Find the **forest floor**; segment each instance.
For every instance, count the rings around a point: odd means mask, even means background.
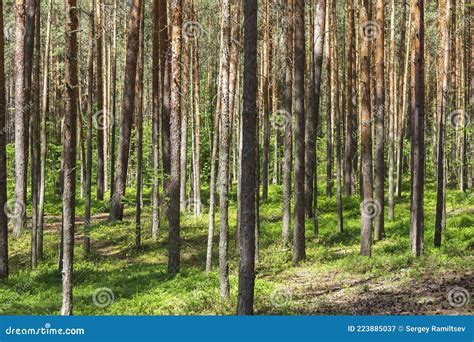
[[[307,261],[297,266],[292,265],[291,249],[281,244],[281,187],[271,186],[268,202],[261,205],[260,249],[255,290],[255,314],[282,315],[304,315],[473,314],[473,304],[464,301],[462,306],[455,306],[447,300],[451,289],[462,288],[469,294],[474,293],[474,195],[452,190],[447,195],[447,228],[443,235],[443,246],[439,249],[432,248],[435,214],[435,191],[428,185],[425,196],[425,255],[418,259],[411,257],[409,235],[409,199],[407,191],[397,203],[394,222],[386,221],[386,235],[384,240],[374,244],[372,258],[359,256],[360,202],[357,196],[344,199],[344,233],[338,234],[335,198],[319,197],[319,239],[314,240],[312,220],[307,220]],[[95,216],[92,232],[92,253],[85,257],[82,247],[82,226],[77,226],[74,269],[74,314],[79,315],[191,315],[235,314],[237,287],[238,254],[235,247],[236,203],[235,192],[231,198],[230,220],[230,272],[231,294],[228,301],[222,301],[219,295],[217,233],[214,242],[213,271],[208,274],[204,272],[206,251],[208,214],[197,218],[182,214],[182,257],[181,272],[173,277],[167,273],[167,257],[166,220],[163,221],[158,241],[153,242],[150,235],[151,219],[147,200],[149,193],[144,193],[145,205],[142,219],[143,245],[139,252],[134,249],[134,194],[130,191],[124,223],[106,224],[106,202],[94,202]],[[15,314],[50,315],[59,314],[61,305],[61,276],[58,270],[60,207],[59,202],[49,207],[45,237],[45,258],[36,271],[29,272],[30,233],[26,231],[18,238],[10,238],[11,275],[9,281],[0,285],[0,314]],[[78,224],[83,211],[83,201],[78,201]]]

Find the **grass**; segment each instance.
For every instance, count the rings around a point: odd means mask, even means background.
[[[472,292],[474,261],[474,196],[453,190],[447,193],[447,228],[443,236],[443,245],[439,250],[432,247],[436,203],[434,190],[428,184],[425,197],[425,255],[417,259],[410,255],[409,226],[409,201],[408,193],[396,204],[395,220],[391,223],[386,217],[386,239],[373,245],[373,256],[369,258],[359,256],[360,212],[360,201],[358,197],[344,198],[344,233],[338,234],[335,198],[319,197],[319,240],[313,239],[312,220],[306,220],[307,261],[297,266],[292,264],[291,248],[281,245],[281,186],[271,186],[268,202],[261,205],[260,257],[258,262],[255,292],[255,311],[259,314],[472,314],[472,306],[452,307],[446,299],[447,292],[454,287],[462,287]],[[182,250],[181,272],[173,277],[167,273],[167,255],[166,220],[163,220],[158,241],[151,241],[150,206],[145,206],[142,220],[143,246],[138,252],[134,247],[134,193],[130,190],[125,222],[110,224],[96,219],[92,228],[92,254],[85,256],[82,249],[82,226],[77,226],[74,272],[74,315],[195,315],[234,314],[236,305],[238,257],[235,243],[236,209],[235,192],[231,195],[230,212],[230,298],[226,301],[220,300],[217,261],[217,244],[214,244],[213,256],[214,268],[210,274],[204,273],[208,218],[206,213],[197,218],[182,214]],[[25,232],[19,238],[10,240],[11,275],[8,281],[0,284],[0,314],[54,315],[60,313],[61,299],[61,276],[58,271],[59,229],[58,204],[51,197],[47,229],[45,233],[45,257],[37,269],[30,273],[29,266],[30,233]],[[106,213],[107,202],[94,202],[94,214]],[[105,287],[114,300],[95,295],[96,304],[92,297]],[[78,201],[77,217],[83,214],[83,201]]]

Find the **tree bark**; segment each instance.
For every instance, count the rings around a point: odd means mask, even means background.
[[[356,46],[354,8],[354,0],[347,0],[347,58],[346,62],[347,68],[347,101],[346,124],[346,131],[344,161],[344,190],[345,196],[349,196],[355,193],[355,175],[357,167],[357,136],[358,124],[356,103],[357,105],[357,89],[355,77],[356,52],[355,50]]]
[[[0,0],[0,131],[2,132],[0,135],[0,207],[4,208],[7,201],[7,174],[6,151],[6,111],[7,105],[5,75],[5,60],[4,56],[5,52],[4,45],[4,32],[3,9],[3,0]],[[0,279],[7,279],[9,274],[8,249],[8,219],[5,210],[0,210]]]
[[[257,0],[245,0],[244,5],[244,67],[243,90],[242,135],[242,144],[241,163],[243,171],[241,177],[241,190],[240,199],[242,207],[241,219],[238,298],[237,315],[253,315],[255,275],[255,212],[256,184],[255,180],[256,172],[256,157],[255,153],[256,147],[257,107],[257,90],[258,86],[257,71]]]
[[[304,189],[305,167],[305,119],[304,96],[305,79],[304,75],[305,71],[305,34],[304,11],[304,0],[296,0],[295,5],[295,25],[294,48],[295,72],[295,118],[296,116],[295,126],[295,210],[294,249],[293,262],[297,263],[305,259],[305,196]]]
[[[377,211],[377,205],[372,196],[373,186],[372,155],[372,117],[370,107],[370,67],[369,44],[369,38],[368,34],[364,30],[361,34],[361,75],[360,80],[362,88],[361,99],[361,124],[362,128],[361,133],[361,156],[363,201],[361,205],[362,222],[361,233],[361,254],[367,256],[371,256],[372,232],[372,226],[373,210]],[[368,12],[369,7],[368,0],[362,0],[362,6],[360,9],[360,23],[366,23],[369,21]]]
[[[291,193],[293,148],[292,119],[293,107],[292,109],[293,101],[292,95],[293,87],[293,44],[294,8],[293,0],[286,0],[285,19],[286,23],[285,38],[285,79],[284,102],[285,110],[284,145],[284,151],[283,184],[284,188],[283,193],[283,219],[282,238],[285,245],[289,244],[291,236]]]
[[[375,241],[382,240],[384,233],[384,213],[385,201],[384,197],[385,177],[385,168],[384,151],[385,137],[384,133],[385,107],[385,74],[384,70],[385,66],[384,60],[385,56],[385,36],[384,32],[385,22],[385,13],[383,0],[377,0],[376,5],[376,25],[378,29],[375,42],[375,132],[376,143],[375,150],[375,199],[378,211],[375,217],[374,236]]]
[[[111,208],[109,220],[114,221],[123,219],[123,205],[122,200],[125,194],[126,181],[128,165],[131,133],[133,122],[135,99],[135,87],[136,79],[137,59],[139,47],[139,37],[140,19],[141,13],[140,9],[142,2],[141,0],[133,0],[129,22],[129,30],[127,42],[126,57],[123,98],[121,120],[120,136],[116,169],[115,184],[115,191],[111,199]]]
[[[152,159],[153,175],[152,198],[152,227],[151,231],[153,240],[156,240],[160,225],[159,196],[159,137],[160,95],[160,22],[161,18],[160,5],[160,0],[153,0],[153,27],[152,50],[152,132]]]
[[[447,83],[449,63],[449,26],[451,13],[450,6],[450,0],[440,0],[438,4],[439,8],[440,49],[439,64],[439,83],[438,96],[437,149],[437,188],[436,219],[435,224],[434,247],[441,247],[442,234],[445,221],[443,215],[445,203],[445,192],[446,188],[445,179],[445,126],[448,91]]]
[[[103,200],[104,196],[105,169],[104,154],[104,146],[106,127],[106,111],[104,103],[103,69],[103,38],[102,34],[103,32],[102,27],[103,23],[102,6],[102,1],[98,0],[96,6],[97,14],[96,45],[96,77],[97,109],[96,117],[97,125],[97,200]]]
[[[172,25],[171,30],[171,78],[170,119],[170,144],[171,174],[168,189],[169,206],[168,210],[169,232],[168,250],[169,254],[168,267],[169,273],[175,273],[179,272],[180,264],[180,206],[179,202],[180,198],[180,143],[181,105],[181,55],[182,9],[181,0],[171,0]]]
[[[425,96],[424,87],[425,78],[424,75],[424,0],[411,0],[412,34],[411,82],[411,96],[410,100],[412,148],[411,155],[411,197],[410,218],[411,228],[410,232],[412,245],[412,255],[417,256],[422,255],[423,251],[424,217],[423,209],[424,203],[424,167],[425,157],[424,134],[424,121],[425,115],[424,100]]]
[[[63,152],[64,160],[63,165],[64,175],[63,198],[63,240],[62,283],[62,302],[61,315],[71,315],[73,307],[73,264],[75,217],[76,172],[76,149],[78,94],[78,77],[77,60],[78,56],[77,45],[78,11],[76,0],[66,0],[66,42],[65,63],[66,103],[64,119],[64,129]]]
[[[27,134],[28,120],[26,116],[27,110],[26,96],[25,53],[26,45],[25,36],[26,32],[25,23],[26,10],[25,5],[25,0],[15,0],[15,20],[16,24],[15,37],[15,63],[14,67],[15,83],[14,97],[15,107],[15,196],[14,211],[12,219],[13,223],[13,235],[18,236],[23,228],[26,224],[25,202],[26,198],[26,185],[27,157],[25,153],[27,149]]]

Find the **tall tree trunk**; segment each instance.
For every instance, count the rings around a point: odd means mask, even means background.
[[[15,63],[14,67],[15,83],[15,101],[14,105],[15,109],[15,200],[12,217],[13,223],[13,235],[18,236],[23,228],[26,224],[25,202],[26,198],[26,187],[27,155],[25,155],[27,144],[28,120],[25,113],[28,113],[26,99],[26,88],[25,53],[26,44],[25,37],[26,32],[25,23],[26,10],[25,5],[25,0],[15,0],[15,18],[16,24],[15,37]]]
[[[180,163],[180,204],[181,210],[184,210],[186,205],[186,182],[188,139],[188,124],[190,108],[192,108],[189,93],[191,81],[190,76],[190,53],[191,43],[189,33],[185,32],[183,35],[182,62],[182,67],[183,71],[182,94],[181,129]],[[183,0],[183,21],[187,26],[190,22],[191,18],[191,0]]]
[[[7,202],[7,174],[6,151],[6,136],[5,132],[7,99],[6,98],[5,68],[4,57],[5,52],[4,45],[4,32],[3,9],[3,1],[0,0],[0,129],[3,134],[0,134],[0,207],[4,208]],[[5,210],[0,210],[0,279],[7,279],[9,274],[8,253],[8,220]]]
[[[262,201],[266,201],[268,198],[269,172],[270,144],[270,84],[271,56],[270,49],[271,51],[270,42],[270,9],[269,0],[265,0],[263,4],[264,8],[264,17],[262,57],[262,92],[263,100],[262,98],[263,110],[263,152],[262,175]]]
[[[238,297],[237,315],[253,315],[255,275],[255,214],[256,183],[255,179],[256,173],[255,169],[257,156],[255,154],[256,149],[257,105],[257,90],[258,86],[257,71],[257,0],[245,0],[244,5],[244,67],[243,90],[242,135],[242,142],[241,165],[243,171],[241,177],[241,190],[240,199],[242,207],[241,218]]]
[[[389,139],[389,149],[388,153],[389,163],[388,181],[389,185],[388,202],[388,217],[391,222],[394,218],[394,208],[395,204],[394,195],[394,175],[395,159],[394,140],[396,128],[397,112],[397,105],[396,101],[397,97],[397,84],[395,55],[396,51],[395,46],[395,19],[396,11],[395,0],[391,0],[390,36],[390,52],[389,75],[390,88],[389,99],[389,133],[388,131]]]
[[[111,199],[111,209],[109,217],[111,221],[123,219],[123,205],[122,200],[125,194],[129,155],[131,133],[133,122],[135,99],[135,87],[136,79],[137,59],[139,47],[139,36],[141,9],[142,0],[133,0],[129,22],[129,30],[127,42],[125,71],[121,123],[115,181],[115,191]]]
[[[327,61],[326,65],[327,71],[326,75],[327,77],[326,94],[327,98],[326,109],[326,155],[327,159],[326,172],[326,197],[332,197],[333,193],[333,143],[333,136],[332,105],[333,107],[332,99],[333,95],[332,92],[334,80],[332,79],[333,47],[334,49],[332,37],[333,31],[328,31],[328,42]],[[331,11],[328,10],[326,17],[328,29],[334,26],[334,18],[332,18]],[[328,0],[328,8],[331,8],[332,1],[336,0]]]
[[[339,81],[339,74],[337,40],[338,39],[337,24],[335,19],[332,38],[333,42],[332,69],[332,78],[334,85],[333,89],[334,101],[333,99],[334,107],[334,112],[336,147],[336,199],[338,214],[338,229],[339,233],[343,233],[343,218],[342,195],[342,188],[341,184],[342,180],[342,167],[341,148],[342,150],[341,141],[341,114],[340,110]],[[332,10],[331,14],[333,18],[337,18],[336,1],[332,1]]]
[[[424,100],[425,96],[424,87],[425,78],[424,77],[424,0],[411,0],[412,34],[412,46],[411,75],[411,96],[410,101],[411,123],[412,153],[411,151],[411,205],[410,210],[411,228],[410,232],[412,245],[412,252],[414,256],[420,256],[423,252],[424,216],[423,210],[424,182],[424,164],[425,160],[424,131],[424,121],[425,117]]]
[[[357,102],[357,88],[355,80],[355,69],[356,57],[355,59],[356,37],[354,11],[354,0],[347,0],[347,57],[346,63],[347,67],[347,76],[346,80],[347,96],[346,128],[344,162],[344,190],[345,196],[351,196],[355,191],[355,171],[357,167],[357,131],[358,127],[357,118],[357,110],[356,106]]]
[[[87,147],[86,164],[85,191],[85,206],[84,229],[84,249],[85,253],[90,253],[90,238],[89,233],[91,222],[91,199],[92,171],[92,127],[94,111],[93,101],[94,85],[94,31],[95,27],[94,22],[95,22],[94,17],[95,9],[94,0],[89,0],[89,22],[88,45],[88,54],[87,58],[88,62],[87,77],[87,124],[86,143]]]
[[[220,190],[219,194],[220,204],[219,250],[220,295],[223,299],[227,299],[229,295],[229,282],[228,275],[229,271],[228,260],[228,188],[229,159],[230,127],[229,98],[229,87],[230,33],[230,5],[228,0],[222,0],[222,26],[220,54],[221,66],[221,89],[220,87],[221,97],[220,135],[219,144],[219,178]]]
[[[64,119],[64,130],[63,151],[64,161],[63,165],[64,169],[63,204],[63,250],[62,273],[62,302],[61,315],[71,315],[73,307],[73,264],[75,217],[76,172],[76,149],[78,94],[78,76],[77,61],[78,57],[77,44],[78,18],[78,8],[76,4],[76,0],[66,0],[66,19],[65,74],[66,96],[66,103]]]
[[[37,267],[38,259],[38,212],[39,186],[40,145],[39,137],[40,135],[40,69],[41,51],[40,30],[40,5],[39,0],[37,0],[35,6],[35,50],[33,58],[34,69],[33,80],[33,96],[31,116],[31,187],[32,209],[32,221],[31,244],[31,266],[33,270]]]
[[[321,115],[321,90],[323,67],[324,47],[326,24],[326,0],[318,0],[316,7],[316,21],[314,27],[314,37],[313,66],[314,70],[313,72],[315,111],[315,121],[314,134],[316,139]],[[314,160],[315,162],[314,167],[313,198],[312,205],[314,205],[314,237],[318,238],[319,234],[318,211],[318,185],[317,158],[316,149],[315,151]]]
[[[152,50],[152,159],[153,175],[152,198],[152,237],[155,241],[159,230],[160,222],[159,199],[159,134],[160,96],[160,22],[162,14],[160,12],[160,0],[153,0],[153,27]]]
[[[40,158],[40,181],[39,188],[38,211],[38,228],[37,247],[38,259],[41,260],[43,256],[43,239],[44,217],[45,186],[46,174],[47,141],[47,131],[46,122],[48,103],[48,84],[49,66],[51,38],[51,24],[52,0],[48,0],[48,9],[46,33],[45,49],[43,61],[42,98],[41,108],[40,139],[41,143]]]
[[[111,139],[110,153],[111,157],[110,166],[110,193],[112,197],[115,191],[115,173],[116,155],[115,151],[116,147],[116,105],[117,91],[116,87],[117,77],[117,49],[116,45],[117,37],[117,0],[114,0],[113,5],[113,18],[114,16],[112,39],[112,64],[111,77],[112,97],[111,124],[109,125],[111,130],[111,134],[110,141]]]
[[[402,99],[399,110],[398,124],[399,128],[397,134],[398,138],[397,157],[397,198],[401,200],[402,190],[402,182],[404,158],[403,154],[405,134],[405,114],[408,110],[407,105],[407,100],[408,92],[407,90],[408,84],[409,64],[411,56],[410,50],[411,44],[411,38],[410,29],[408,29],[408,35],[406,34],[407,26],[410,28],[411,22],[411,11],[410,11],[408,20],[406,20],[407,4],[407,0],[403,0],[402,18],[401,41],[401,46],[404,48],[401,54],[404,58],[400,59],[404,62],[404,70],[400,80],[400,86],[402,93]],[[404,38],[408,36],[408,40]]]
[[[193,171],[194,183],[193,187],[194,199],[194,215],[197,216],[201,214],[201,164],[200,160],[201,154],[201,128],[200,83],[200,76],[199,45],[199,37],[196,37],[193,41],[193,77],[194,99],[194,160],[193,164],[194,166]],[[193,22],[198,20],[196,12],[197,4],[197,0],[193,0],[193,7],[192,18]]]
[[[376,5],[376,25],[378,29],[375,40],[375,130],[375,138],[376,142],[375,151],[375,201],[378,211],[375,217],[374,238],[375,241],[382,240],[384,233],[384,209],[385,205],[384,192],[385,182],[384,137],[385,101],[385,76],[384,69],[385,65],[384,61],[385,55],[385,36],[384,32],[385,22],[384,4],[383,0],[377,0]]]
[[[293,0],[286,0],[285,19],[286,28],[285,33],[285,79],[284,102],[285,113],[284,140],[284,151],[283,184],[284,188],[283,193],[283,219],[282,236],[283,242],[286,246],[290,242],[291,232],[291,193],[293,148],[292,119],[292,107],[293,101],[292,97],[293,81],[293,46],[294,6]]]
[[[362,32],[361,47],[360,51],[361,55],[361,74],[360,81],[362,86],[361,99],[361,141],[362,193],[363,201],[361,205],[362,224],[361,229],[361,254],[367,256],[371,256],[372,232],[372,219],[377,211],[377,204],[373,199],[372,195],[373,187],[372,155],[372,117],[370,107],[370,67],[369,44],[370,36],[366,26]],[[365,23],[369,22],[368,12],[369,8],[368,0],[362,0],[362,6],[360,9],[360,23]]]
[[[304,89],[305,85],[304,81],[305,67],[305,34],[304,11],[304,0],[296,0],[295,5],[295,33],[294,42],[295,78],[295,146],[295,213],[294,248],[293,261],[296,263],[305,259],[305,196],[304,189],[305,167],[305,121],[304,98],[305,94]]]
[[[98,0],[96,6],[97,20],[96,41],[96,65],[97,69],[96,73],[97,113],[95,113],[97,125],[97,200],[103,200],[104,196],[105,169],[104,156],[104,147],[106,127],[107,125],[106,120],[106,115],[107,115],[104,102],[103,69],[103,27],[102,1]]]
[[[170,69],[171,65],[170,60],[171,53],[170,46],[168,20],[168,1],[164,0],[161,0],[159,10],[160,14],[159,27],[160,60],[161,72],[161,94],[162,98],[161,117],[162,158],[163,172],[163,188],[166,195],[170,177],[171,167],[170,150],[171,146],[170,137],[170,100],[171,84]],[[164,211],[167,212],[169,203],[164,202]],[[157,230],[153,235],[153,236],[156,241],[157,234]]]
[[[442,233],[444,229],[444,222],[443,214],[445,203],[445,192],[446,188],[445,179],[445,126],[448,91],[447,83],[449,62],[449,26],[451,13],[450,6],[450,0],[440,0],[438,4],[439,8],[439,27],[441,36],[440,43],[439,70],[438,104],[437,141],[437,192],[436,215],[434,242],[434,247],[441,247]]]
[[[143,93],[144,71],[144,10],[144,6],[142,6],[141,11],[139,42],[139,47],[137,67],[135,92],[136,100],[136,148],[137,167],[136,174],[136,195],[135,202],[136,206],[135,211],[135,221],[136,225],[135,230],[135,248],[138,250],[141,246],[141,219],[142,197],[143,150]]]
[[[178,273],[180,266],[180,206],[179,202],[180,198],[180,135],[181,113],[181,46],[182,18],[182,9],[181,0],[171,0],[172,25],[171,30],[171,84],[170,115],[170,144],[171,174],[168,188],[169,206],[168,210],[169,232],[169,250],[168,271],[171,273]]]

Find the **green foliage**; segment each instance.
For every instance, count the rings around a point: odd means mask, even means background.
[[[442,275],[450,274],[461,275],[473,268],[474,224],[472,213],[474,209],[474,196],[455,191],[448,192],[448,208],[447,228],[443,236],[443,246],[439,249],[432,248],[435,202],[435,193],[428,187],[425,199],[426,211],[425,256],[419,259],[411,257],[409,235],[409,199],[406,192],[396,207],[396,220],[391,222],[386,219],[386,239],[374,244],[372,258],[359,256],[360,213],[359,199],[355,197],[344,199],[345,232],[337,234],[336,206],[333,198],[320,197],[320,237],[317,241],[312,238],[312,220],[307,219],[307,259],[299,268],[292,265],[291,248],[281,245],[281,212],[282,198],[280,186],[271,186],[267,203],[261,205],[260,259],[258,264],[255,297],[256,312],[260,314],[293,314],[326,311],[332,300],[331,292],[343,292],[345,301],[351,302],[372,293],[374,284],[382,283],[386,286],[407,289],[422,278],[434,282]],[[235,200],[231,200],[230,217],[230,269],[231,295],[229,301],[220,300],[217,264],[217,242],[213,251],[214,270],[208,274],[204,273],[208,218],[206,214],[197,218],[182,213],[182,269],[177,276],[167,274],[167,223],[163,220],[158,241],[151,241],[150,207],[145,207],[142,220],[143,246],[138,252],[134,245],[134,208],[131,204],[135,195],[132,190],[126,194],[130,202],[126,207],[124,222],[111,225],[106,222],[104,214],[95,220],[91,231],[92,253],[86,256],[82,249],[82,224],[77,224],[74,272],[74,306],[76,315],[95,315],[234,314],[237,294],[237,281],[238,253],[235,247],[236,221]],[[30,237],[28,231],[11,240],[11,278],[0,286],[0,314],[58,314],[61,302],[61,277],[57,269],[60,220],[59,210],[53,210],[55,217],[48,217],[45,235],[45,259],[34,272],[28,270]],[[93,296],[104,288],[111,289],[114,300],[104,307],[94,305]],[[106,201],[94,203],[94,212],[99,215],[101,207],[108,207]],[[83,212],[83,202],[79,201],[77,209],[79,217]],[[343,314],[348,313],[342,307],[329,312]],[[144,198],[150,196],[147,188]]]

